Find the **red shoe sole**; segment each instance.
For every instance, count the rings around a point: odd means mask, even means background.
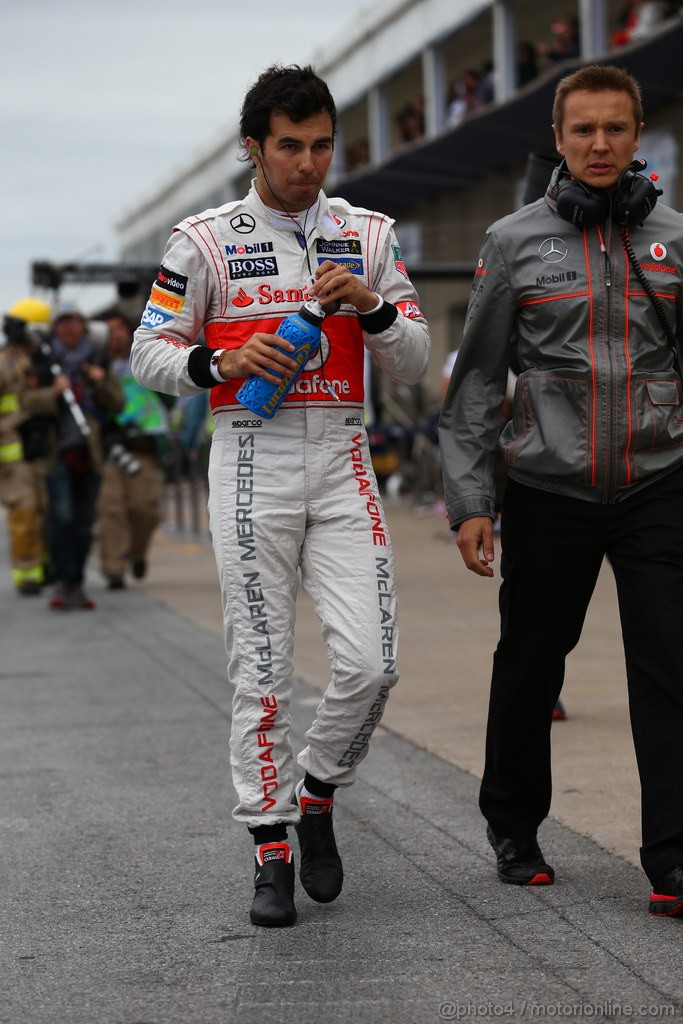
[[[683,895],[675,896],[660,895],[652,893],[650,897],[649,912],[655,916],[670,917],[683,916]]]

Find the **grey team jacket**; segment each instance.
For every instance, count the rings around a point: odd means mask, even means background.
[[[558,215],[550,199],[546,197],[494,223],[488,230],[475,273],[463,338],[439,422],[447,513],[452,527],[473,516],[494,516],[494,468],[499,445],[511,479],[534,487],[598,503],[618,502],[683,462],[683,416],[681,379],[674,367],[674,355],[657,315],[623,250],[618,227],[610,222],[581,231]],[[679,340],[683,335],[683,215],[659,203],[642,225],[630,227],[630,240],[642,270],[654,289]],[[518,378],[511,419],[506,425],[501,415],[513,336],[517,343]]]
[[[324,321],[322,346],[283,402],[283,408],[349,409],[363,407],[363,346],[393,381],[415,383],[426,369],[429,351],[429,331],[403,263],[390,218],[320,194],[317,221],[306,225],[308,257],[294,231],[282,229],[283,221],[264,205],[253,187],[244,199],[188,218],[174,229],[133,345],[131,362],[135,378],[146,387],[174,395],[195,394],[208,387],[213,412],[242,410],[235,396],[242,378],[216,383],[210,369],[211,350],[240,348],[255,331],[276,334],[279,323],[309,296],[306,287],[309,259],[313,272],[326,258],[344,264],[386,301],[379,311],[361,316],[348,304]],[[202,328],[207,346],[194,344]],[[337,400],[325,386],[325,381],[335,390]]]

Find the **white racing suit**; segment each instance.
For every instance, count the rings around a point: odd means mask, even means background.
[[[230,757],[238,800],[233,816],[251,826],[297,822],[300,813],[292,799],[295,780],[289,733],[296,595],[300,579],[315,603],[333,674],[298,759],[300,767],[322,781],[342,786],[351,784],[395,681],[398,636],[392,550],[363,423],[363,346],[395,382],[416,383],[426,368],[429,349],[428,329],[407,276],[389,217],[320,196],[316,219],[305,227],[307,238],[282,226],[282,218],[262,204],[253,186],[247,198],[187,219],[172,234],[132,349],[134,375],[145,387],[178,395],[192,394],[210,386],[215,425],[210,460],[210,523],[222,594],[229,680],[235,687]],[[216,383],[210,369],[211,350],[241,347],[254,332],[276,334],[279,323],[308,297],[305,285],[309,272],[305,244],[313,273],[326,258],[343,263],[385,301],[379,310],[361,316],[349,305],[324,321],[322,344],[272,420],[262,419],[243,408],[234,397],[242,379]],[[192,345],[203,328],[208,347]]]

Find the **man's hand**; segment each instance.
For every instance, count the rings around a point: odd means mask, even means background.
[[[491,577],[495,574],[489,564],[494,560],[493,523],[489,517],[474,517],[459,524],[456,542],[464,562],[468,569],[479,575]],[[479,559],[479,550],[481,546],[483,558]]]
[[[276,335],[261,333],[254,333],[241,348],[223,351],[217,365],[219,374],[225,379],[242,378],[254,374],[273,384],[280,383],[280,377],[274,375],[273,371],[288,379],[297,369],[297,363],[277,348],[293,353],[295,347],[292,343]]]
[[[81,368],[86,377],[94,384],[100,384],[106,379],[106,372],[104,368],[98,365],[84,363]]]
[[[62,374],[60,374],[53,379],[52,386],[54,392],[59,396],[71,388],[71,382],[69,378]]]
[[[366,287],[359,276],[351,273],[347,268],[330,260],[326,260],[317,268],[315,281],[310,293],[330,312],[336,311],[334,307],[338,308],[340,303],[345,302],[351,305],[359,312],[369,312],[379,303],[379,296]]]

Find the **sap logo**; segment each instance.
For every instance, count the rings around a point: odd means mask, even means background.
[[[267,258],[228,260],[227,262],[231,278],[235,280],[267,276],[276,276],[279,272],[276,258],[272,257],[265,257]]]
[[[225,250],[228,256],[241,255],[252,255],[263,252],[273,252],[273,243],[267,240],[267,242],[239,245],[230,244],[225,246]]]
[[[141,320],[141,325],[155,329],[174,319],[172,315],[164,313],[159,310],[147,305]]]
[[[346,267],[352,274],[361,275],[364,273],[364,264],[362,258],[345,257],[318,257],[318,264],[321,265],[327,260],[339,265]]]

